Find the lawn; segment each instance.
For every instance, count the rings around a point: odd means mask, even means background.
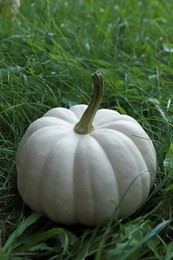
[[[171,260],[173,256],[173,206],[172,202],[173,192],[173,125],[173,106],[172,102],[173,90],[173,36],[172,31],[173,17],[172,13],[173,4],[171,0],[150,1],[100,0],[66,0],[26,1],[22,0],[20,12],[13,22],[2,13],[0,19],[0,259],[4,260],[63,259],[68,260],[99,259],[148,259]],[[91,76],[96,70],[100,70],[104,76],[105,88],[101,107],[116,110],[122,114],[127,114],[133,117],[141,124],[152,140],[157,153],[157,173],[155,183],[144,206],[128,218],[118,219],[114,216],[105,222],[102,227],[66,226],[54,223],[44,217],[32,212],[23,202],[17,190],[17,176],[15,164],[15,154],[20,141],[30,123],[40,117],[47,111],[54,107],[63,107],[67,108],[80,103],[88,104],[93,92],[93,87]]]

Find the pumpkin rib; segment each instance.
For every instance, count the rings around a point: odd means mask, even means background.
[[[67,127],[72,126],[72,123],[65,120],[66,119],[57,118],[49,116],[49,120],[50,118],[54,119],[55,122],[55,126],[60,127],[58,126],[62,126],[63,123],[63,126],[69,128]],[[47,126],[42,126],[42,128],[45,127]]]
[[[76,175],[75,177],[76,173],[75,168],[77,160],[76,157],[79,144],[79,143],[81,139],[79,138],[78,142],[75,148],[73,160],[73,186],[74,202],[74,215],[76,222],[76,223],[80,223],[80,221],[78,217],[77,210],[76,211],[77,207],[77,201],[76,203],[77,199],[77,196],[75,190],[75,179]]]
[[[70,132],[68,133],[64,136],[54,143],[53,147],[51,147],[51,150],[50,148],[48,155],[47,153],[47,158],[45,162],[44,163],[44,167],[42,168],[46,168],[45,165],[48,164],[52,153],[52,150],[55,150],[56,147],[60,145],[59,144],[60,142],[64,143],[66,138],[68,138],[73,134]],[[56,210],[56,208],[53,202],[54,202],[56,201],[52,200],[52,205],[51,209],[52,208],[54,212],[54,216],[56,216],[57,215]],[[50,197],[54,197],[56,187],[53,184],[55,183],[52,183],[52,185],[54,189],[52,189],[52,196]],[[41,176],[43,179],[46,177],[44,176],[48,174],[47,173],[46,171],[44,175],[44,170],[43,173]],[[45,204],[44,200],[41,204],[45,205]],[[46,212],[48,211],[44,209],[44,212]],[[46,180],[43,180],[44,183],[45,181]],[[42,183],[42,180],[41,182],[39,183]],[[71,148],[73,147],[72,145]],[[41,185],[39,186],[42,187]]]
[[[39,149],[39,144],[43,143],[43,145],[43,147],[45,142],[44,141],[45,137],[47,134],[47,132],[45,132],[45,128],[41,128],[33,133],[26,141],[22,146],[21,149],[18,150],[16,158],[16,162],[20,161],[19,160],[18,156],[19,154],[26,155],[25,157],[26,157],[24,161],[22,161],[22,165],[28,165],[28,160],[29,160],[28,155],[35,156],[33,161],[29,161],[29,162],[33,164],[34,162],[39,160],[39,157],[35,157],[39,154],[40,155]],[[32,148],[33,150],[33,145],[32,145],[33,143],[36,147],[35,154],[33,155]],[[19,191],[23,194],[22,189],[24,188],[26,191],[27,189],[23,187],[19,187]],[[41,194],[37,189],[37,196],[34,196],[38,199],[40,197],[39,194]],[[40,177],[38,180],[37,174],[36,172],[35,176],[37,179],[37,183],[40,183]],[[39,167],[39,172],[42,172],[42,168],[43,169],[45,164],[44,163],[40,169]],[[25,175],[26,171],[24,170],[22,174],[23,174],[23,177],[21,178],[25,179]],[[18,175],[20,175],[20,172],[19,166],[17,167]],[[40,142],[37,142],[37,145],[36,144],[33,140],[35,140],[35,139]],[[19,183],[20,178],[18,177],[18,186],[20,186]],[[27,154],[26,154],[22,152],[26,150],[27,150]],[[47,157],[47,153],[43,156]],[[71,134],[68,131],[67,135]],[[33,205],[33,202],[28,203]],[[61,134],[63,135],[66,133],[64,132]],[[41,173],[41,178],[43,177]],[[50,138],[53,139],[54,139],[54,137]],[[27,182],[24,183],[27,185]],[[19,163],[16,164],[19,165]],[[27,193],[26,196],[28,196]],[[47,149],[47,144],[46,147]],[[29,173],[28,176],[30,175]],[[42,131],[42,135],[41,133]],[[58,131],[57,133],[59,133]],[[41,205],[40,203],[39,205]],[[43,139],[43,142],[42,141]],[[50,150],[51,152],[51,149]],[[30,166],[31,168],[31,165]],[[21,169],[21,166],[20,167]],[[38,186],[39,188],[39,185]],[[42,210],[43,212],[43,209]]]
[[[28,127],[27,131],[23,137],[18,148],[18,150],[16,156],[17,157],[20,152],[21,148],[23,150],[26,144],[30,139],[31,137],[32,139],[34,134],[35,135],[39,132],[37,131],[41,132],[41,131],[49,129],[50,131],[50,128],[57,128],[57,126],[55,125],[51,126],[46,126],[38,129],[34,131],[30,134],[29,133],[29,129],[30,130]],[[61,129],[63,130],[65,130],[65,129],[69,131],[70,129],[71,128],[63,127],[61,125]],[[60,129],[58,129],[58,133],[60,130]],[[29,135],[28,137],[28,133]]]
[[[85,216],[85,218],[83,216],[83,220],[82,224],[89,225],[94,225],[107,217],[111,214],[113,208],[112,203],[109,206],[108,202],[111,202],[114,197],[113,194],[117,194],[117,189],[116,191],[112,188],[116,187],[116,183],[114,186],[114,182],[107,181],[107,177],[110,181],[114,177],[112,174],[113,170],[106,177],[105,167],[101,167],[99,172],[98,167],[100,167],[99,159],[100,155],[102,159],[102,163],[106,162],[106,165],[108,165],[107,157],[104,154],[104,159],[103,156],[104,152],[101,147],[97,145],[97,141],[89,135],[82,136],[78,145],[78,148],[76,152],[76,164],[79,174],[75,175],[81,185],[82,185],[80,189],[78,188],[74,191],[78,197],[79,202],[76,209],[78,213],[78,220],[81,224],[81,215]],[[111,189],[108,189],[108,194],[104,193],[103,187],[111,187]],[[112,168],[109,162],[109,169],[113,169]],[[81,199],[82,195],[84,199],[82,203]],[[87,158],[85,163],[84,158]],[[89,219],[86,219],[87,215]],[[76,171],[76,169],[73,170]]]
[[[130,139],[135,145],[142,157],[146,164],[148,169],[150,168],[150,165],[148,164],[152,164],[153,166],[153,160],[155,160],[155,167],[152,171],[148,171],[152,174],[150,174],[151,180],[150,187],[152,186],[155,179],[155,170],[157,162],[156,161],[156,155],[155,150],[151,140],[147,134],[143,129],[138,123],[138,122],[133,119],[128,121],[128,127],[127,127],[127,123],[126,121],[122,122],[124,119],[122,121],[118,120],[118,124],[117,126],[117,121],[109,123],[103,126],[103,124],[101,127],[97,127],[97,129],[111,129],[120,133],[124,134],[124,135],[129,137]],[[150,144],[150,150],[152,150],[152,155],[155,154],[155,156],[152,157],[154,158],[148,158],[148,154],[143,151],[143,153],[139,148],[139,144],[137,144],[137,143],[139,139],[148,141]],[[131,129],[136,129],[134,134],[131,134],[131,138],[129,134],[128,135],[126,134],[131,132]],[[123,125],[123,122],[126,126],[126,131],[123,130],[125,129],[121,127],[118,129],[119,125],[122,125]],[[137,134],[141,129],[141,135],[142,133],[143,137],[138,134]],[[146,147],[146,142],[144,145],[143,143],[142,149]],[[133,126],[134,123],[138,129],[137,129],[134,127]],[[132,117],[126,116],[127,117],[130,119]],[[148,150],[149,146],[147,149]],[[145,138],[144,136],[145,134]]]
[[[139,176],[135,176],[135,177],[132,181],[132,183],[129,184],[126,191],[121,194],[121,192],[119,192],[120,196],[120,202],[121,204],[121,200],[128,191],[133,184],[134,181],[135,183],[136,178],[137,178],[144,173],[142,172],[137,175]],[[140,202],[138,202],[140,206],[144,203],[142,202],[146,199],[142,199],[144,196],[145,191],[143,189],[142,181],[142,177],[140,177],[140,184],[142,191],[141,190]],[[115,135],[114,130],[110,129],[104,129],[104,134],[106,131],[109,135],[112,134],[114,136]],[[124,137],[129,139],[134,145],[135,148],[138,152],[138,150],[136,146],[131,139],[122,133],[120,132],[118,132],[119,134],[124,136]],[[148,170],[148,168],[145,162],[141,153],[140,152],[140,156],[142,159],[146,169]],[[98,138],[99,138],[99,137],[98,133],[93,137]],[[105,147],[103,147],[103,148],[106,153]],[[112,168],[114,169],[114,172],[116,172],[116,169]],[[147,171],[147,172],[150,176],[149,171]],[[119,208],[121,212],[121,208],[119,206]],[[95,132],[97,131],[98,132],[98,128]],[[100,128],[99,131],[102,131]],[[99,141],[98,141],[100,145],[101,145]],[[108,154],[107,157],[109,158]],[[119,184],[119,179],[118,182]]]
[[[46,121],[45,123],[45,119],[42,117],[38,119],[32,123],[30,125],[27,129],[24,136],[23,136],[21,140],[18,148],[18,152],[17,152],[18,154],[20,149],[23,145],[24,147],[25,142],[35,133],[38,131],[43,129],[46,130],[49,128],[54,127],[58,127],[59,129],[59,125],[58,123],[54,124],[52,124],[55,123],[55,118],[48,117],[47,119],[46,117]],[[72,127],[70,128],[71,124],[69,122],[69,127],[65,126],[60,126],[60,127],[68,130],[71,129]],[[53,120],[53,122],[52,123],[52,118]],[[49,124],[51,123],[52,125]],[[66,123],[68,123],[67,121]]]
[[[97,139],[96,136],[90,135],[90,137],[94,139],[97,143],[97,144],[101,149],[105,155],[105,156],[107,159],[108,160],[113,172],[114,172],[114,170],[111,162],[107,153],[106,153],[104,148]],[[114,173],[113,177],[114,175],[115,183],[119,183],[117,181],[117,178],[115,174]],[[115,204],[116,209],[115,210],[115,214],[118,208],[118,205]],[[119,194],[119,189],[117,184],[117,194]],[[119,200],[121,198],[118,198],[118,202]]]
[[[106,156],[108,161],[109,161],[112,168],[115,173],[115,169],[114,169],[107,153],[105,150],[105,149],[100,143],[97,139],[96,137],[98,136],[92,136],[97,142],[104,152]],[[118,199],[119,203],[118,201],[118,205],[116,205],[115,213],[115,215],[117,211],[118,213],[118,210],[121,210],[120,206],[121,208],[121,200],[123,200],[119,198],[124,196],[120,196]],[[115,182],[118,183],[119,183],[119,181],[116,175],[117,174],[114,174]],[[116,193],[120,194],[120,192],[118,186],[117,184],[117,186],[118,192]],[[107,128],[106,130],[108,130]]]
[[[113,123],[113,125],[119,123],[119,122],[127,124],[132,123],[139,127],[144,131],[144,130],[139,123],[135,119],[130,116],[126,115],[123,115],[114,110],[106,109],[99,109],[93,121],[93,125],[95,125],[97,129],[100,128],[109,128]],[[105,119],[104,117],[104,112],[106,117]],[[107,119],[109,118],[109,120]],[[108,120],[108,123],[107,121]]]
[[[75,157],[74,166],[73,170],[74,180],[79,178],[78,173],[77,175],[78,171],[76,171],[76,164],[77,166],[78,168],[78,164],[80,160],[78,157],[81,156],[81,152],[77,150],[80,150],[80,146],[82,141],[83,141],[84,138],[90,138],[89,134],[87,137],[83,135],[77,134],[78,135],[82,138],[79,138],[78,143],[75,150]],[[76,216],[77,223],[81,223],[82,225],[81,220],[79,216],[80,214],[77,209],[78,209],[78,206],[76,206],[77,205],[76,201],[78,201],[78,199],[75,199],[75,204],[76,212],[77,213]],[[90,200],[94,201],[94,198],[91,178],[91,174],[89,175],[90,181],[89,179],[91,190],[90,192],[92,199]],[[93,213],[94,217],[96,213],[95,212],[95,203],[92,203],[92,211],[94,211],[94,215]],[[75,184],[75,180],[74,182],[74,194],[78,195],[76,191]],[[78,178],[75,178],[76,177]],[[85,204],[85,201],[84,202]]]
[[[52,117],[56,119],[60,119],[71,124],[75,124],[77,122],[78,118],[76,114],[70,109],[59,107],[55,107],[57,108],[54,108],[50,110],[43,115],[43,118],[48,117]]]
[[[92,197],[92,201],[97,201],[95,192],[93,183],[92,178],[92,174],[90,174],[89,176],[91,191]],[[96,222],[97,217],[95,217],[99,215],[98,212],[97,204],[95,203],[93,203],[93,207],[94,215],[93,213],[94,217],[94,221],[96,224],[97,220]],[[90,140],[92,137],[90,134],[89,136]],[[97,141],[95,140],[94,140],[95,142]],[[99,145],[98,142],[97,145]]]
[[[113,128],[116,127],[117,124],[123,124],[123,123],[127,125],[128,124],[135,124],[136,126],[140,126],[137,124],[134,123],[136,122],[129,120],[127,120],[127,121],[123,119],[119,118],[120,119],[116,119],[116,121],[112,122],[104,123],[106,124],[101,124],[97,125],[97,129],[103,129],[101,128],[106,129],[110,129],[117,130],[115,129]]]

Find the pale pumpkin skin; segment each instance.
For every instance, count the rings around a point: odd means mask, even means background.
[[[121,115],[115,111],[107,109],[101,109],[97,111],[93,121],[94,130],[86,134],[79,134],[74,131],[74,127],[81,117],[87,107],[86,105],[74,105],[70,109],[60,108],[55,108],[49,111],[41,118],[32,123],[27,130],[21,141],[18,149],[16,158],[17,176],[17,183],[19,191],[23,199],[28,206],[35,211],[47,216],[52,220],[56,222],[70,225],[79,223],[90,226],[103,223],[105,219],[113,214],[119,218],[123,218],[129,216],[142,206],[146,200],[148,196],[155,179],[156,165],[156,153],[152,142],[147,134],[135,119],[126,115]]]

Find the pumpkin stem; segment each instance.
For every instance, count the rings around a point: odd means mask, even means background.
[[[79,122],[75,125],[74,130],[76,133],[81,134],[86,134],[94,130],[92,123],[96,113],[102,101],[103,95],[104,86],[103,82],[103,78],[102,74],[98,71],[96,71],[93,75],[92,73],[92,78],[94,85],[94,94],[87,108],[83,114]]]

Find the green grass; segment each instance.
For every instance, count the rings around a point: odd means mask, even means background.
[[[75,259],[79,260],[86,259],[150,259],[169,260],[173,258],[173,208],[172,204],[173,190],[173,154],[171,145],[173,141],[173,116],[173,107],[172,103],[173,89],[173,41],[172,30],[173,18],[172,14],[173,6],[173,1],[160,1],[88,0],[57,1],[53,0],[41,1],[23,1],[20,13],[14,23],[0,16],[0,248],[0,259],[50,259]],[[88,103],[92,94],[91,74],[97,70],[101,70],[105,79],[105,90],[102,107],[115,109],[124,114],[128,114],[136,119],[143,127],[152,139],[157,152],[158,166],[155,184],[145,205],[129,218],[118,220],[114,217],[108,221],[100,228],[89,228],[81,226],[67,227],[53,223],[44,217],[32,212],[22,201],[18,193],[16,183],[15,154],[20,140],[29,124],[37,118],[41,117],[50,108],[58,106],[68,107],[80,103]]]

